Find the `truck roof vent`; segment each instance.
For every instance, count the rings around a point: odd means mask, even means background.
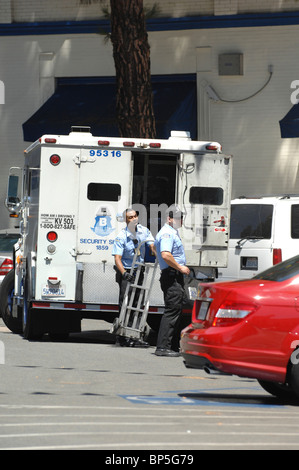
[[[71,128],[71,132],[73,132],[90,133],[91,129],[91,127],[89,126],[72,126]]]

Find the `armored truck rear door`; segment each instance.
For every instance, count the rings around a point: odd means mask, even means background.
[[[181,159],[182,163],[178,183],[178,203],[186,212],[182,228],[182,237],[185,248],[188,266],[200,266],[215,267],[226,266],[229,231],[231,184],[231,158],[220,154],[184,153]]]
[[[115,281],[114,260],[112,254],[113,243],[116,236],[126,223],[117,221],[117,214],[121,212],[128,207],[131,201],[132,172],[131,151],[93,148],[81,148],[77,163],[79,167],[79,211],[77,235],[76,259],[78,263],[82,263],[83,273],[83,302],[112,302],[117,303],[118,293]]]

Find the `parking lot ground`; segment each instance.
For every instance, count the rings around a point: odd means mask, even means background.
[[[84,319],[82,333],[73,335],[65,342],[51,342],[46,335],[41,342],[30,342],[8,331],[0,319],[0,340],[4,348],[4,359],[0,365],[0,449],[69,450],[102,450],[101,458],[111,455],[111,451],[132,452],[147,451],[153,454],[157,452],[182,452],[196,456],[197,450],[272,450],[287,449],[294,450],[299,448],[299,404],[281,402],[264,391],[255,380],[231,376],[210,376],[199,370],[186,369],[181,358],[163,358],[154,356],[154,343],[149,349],[123,348],[115,346],[113,337],[107,333],[108,323]]]

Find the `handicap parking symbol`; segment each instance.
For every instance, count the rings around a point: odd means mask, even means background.
[[[225,407],[251,407],[268,408],[272,407],[279,408],[286,406],[283,404],[275,401],[275,397],[263,395],[252,395],[252,393],[239,394],[240,390],[246,391],[259,390],[254,387],[249,389],[241,387],[243,388],[235,388],[229,389],[231,394],[225,395],[227,390],[217,389],[185,391],[168,391],[164,393],[172,393],[176,396],[133,395],[119,395],[123,398],[135,404],[154,405],[204,406]]]

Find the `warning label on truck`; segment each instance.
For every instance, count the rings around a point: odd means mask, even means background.
[[[75,215],[71,214],[48,214],[42,213],[40,219],[40,228],[47,229],[54,229],[59,230],[57,229],[70,230],[75,230],[76,226],[75,225]]]

